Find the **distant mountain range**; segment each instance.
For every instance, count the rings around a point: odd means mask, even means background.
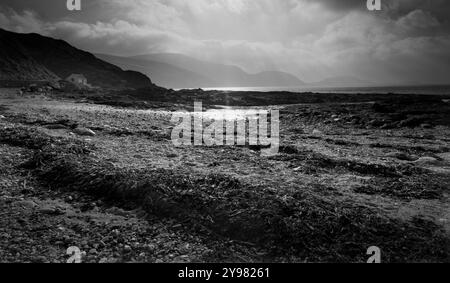
[[[142,88],[157,85],[169,88],[245,87],[276,87],[327,86],[331,87],[366,86],[372,84],[353,77],[338,77],[328,78],[319,82],[306,84],[300,79],[289,73],[277,71],[268,71],[251,74],[236,66],[222,64],[199,60],[182,54],[164,53],[125,57],[101,54],[93,54],[78,49],[62,40],[58,40],[37,34],[21,34],[0,29],[0,81],[51,81],[64,79],[73,74],[83,74],[87,79],[89,84],[97,87],[118,89],[129,88]]]
[[[43,80],[48,81],[64,79],[72,74],[83,74],[87,79],[89,84],[105,88],[133,88],[148,87],[153,85],[150,79],[146,76],[140,73],[133,71],[125,71],[114,65],[101,60],[90,53],[80,50],[68,44],[67,42],[46,37],[36,34],[20,34],[0,29],[0,80],[3,81],[38,81]]]
[[[305,85],[305,83],[293,75],[284,72],[276,71],[267,71],[254,74],[250,74],[236,66],[227,65],[209,62],[196,59],[181,54],[163,53],[127,57],[123,57],[101,54],[95,54],[98,58],[119,66],[124,69],[138,71],[150,76],[157,85],[170,88],[189,88],[212,87],[274,87],[278,86],[283,87],[292,87]]]
[[[374,83],[355,77],[349,76],[334,76],[336,77],[332,77],[326,78],[318,82],[311,83],[309,84],[313,86],[330,87],[361,87],[374,85]]]

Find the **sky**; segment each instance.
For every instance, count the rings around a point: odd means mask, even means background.
[[[67,11],[66,0],[1,0],[0,5],[0,28],[18,32],[34,32],[65,40],[77,47],[91,52],[128,56],[161,52],[180,53],[200,59],[239,66],[251,73],[267,70],[276,70],[290,72],[306,82],[312,82],[335,76],[348,76],[379,84],[450,84],[450,0],[382,0],[382,11],[368,11],[365,0],[81,0],[82,11]]]

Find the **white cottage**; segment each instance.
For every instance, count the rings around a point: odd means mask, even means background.
[[[87,80],[85,76],[81,74],[71,74],[70,76],[65,79],[67,81],[79,86],[88,86]]]

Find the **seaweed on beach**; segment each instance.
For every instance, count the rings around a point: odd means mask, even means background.
[[[0,128],[0,143],[7,144],[12,146],[23,147],[30,149],[35,150],[35,154],[27,162],[21,165],[25,168],[34,169],[52,162],[57,158],[68,155],[83,155],[88,154],[95,148],[93,145],[77,140],[62,138],[57,138],[49,136],[35,129],[18,126],[6,127]]]
[[[281,153],[283,154],[270,158],[274,160],[290,162],[293,167],[297,167],[298,171],[315,174],[321,170],[344,170],[363,175],[373,175],[389,177],[399,177],[405,174],[411,174],[417,170],[415,168],[406,166],[389,166],[381,164],[359,162],[354,160],[333,158],[310,150],[297,150],[287,147],[281,147]]]
[[[355,188],[353,192],[370,195],[379,195],[397,198],[405,200],[420,199],[442,199],[443,193],[449,188],[444,185],[442,180],[439,180],[438,176],[434,176],[430,177],[421,175],[423,176],[416,176],[400,179],[384,179],[378,178],[369,182],[369,184]]]
[[[69,153],[82,154],[90,152],[95,147],[93,146],[81,141],[72,139],[52,137],[36,129],[20,126],[8,126],[0,128],[0,143],[2,143],[14,146],[24,147],[35,150],[44,150],[51,151],[51,148],[55,148],[55,152],[58,150],[65,153]]]
[[[128,210],[141,209],[153,217],[173,220],[188,227],[196,234],[211,239],[219,238],[241,243],[267,251],[268,260],[277,261],[344,262],[365,262],[367,248],[374,245],[382,248],[384,261],[389,262],[448,262],[450,241],[440,226],[420,218],[409,221],[391,218],[380,214],[378,210],[347,201],[341,201],[316,193],[307,185],[297,184],[289,190],[278,189],[256,185],[225,174],[195,172],[178,167],[167,169],[129,169],[119,168],[91,153],[95,148],[74,138],[58,138],[49,136],[34,128],[18,127],[5,127],[0,130],[1,135],[0,142],[34,150],[34,154],[25,165],[38,179],[44,187],[67,193],[85,195]],[[378,178],[386,178],[386,183],[395,178],[414,175],[416,168],[410,167],[370,164],[342,159],[338,159],[290,145],[284,145],[280,147],[281,154],[271,159],[289,162],[306,170],[343,170]]]
[[[234,241],[246,242],[268,250],[275,257],[285,254],[310,261],[363,261],[368,246],[378,245],[383,247],[385,260],[397,262],[412,261],[448,261],[448,251],[441,247],[448,246],[449,241],[439,229],[430,222],[410,223],[383,217],[372,210],[347,203],[332,202],[307,193],[296,193],[276,192],[259,187],[255,187],[225,175],[193,175],[182,170],[163,169],[155,170],[141,170],[119,169],[109,164],[87,156],[73,156],[69,158],[64,155],[36,171],[42,182],[51,187],[70,192],[77,191],[113,203],[118,206],[130,209],[140,207],[152,215],[165,218],[171,218],[190,225],[194,231],[215,237],[227,237]]]

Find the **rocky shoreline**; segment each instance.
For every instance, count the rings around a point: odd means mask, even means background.
[[[75,246],[82,250],[82,262],[365,262],[367,247],[380,245],[386,262],[449,262],[448,194],[450,186],[449,105],[441,97],[419,96],[415,98],[399,96],[386,98],[366,97],[362,103],[354,103],[352,95],[331,97],[329,102],[311,102],[327,96],[313,94],[297,95],[297,105],[283,106],[280,118],[282,122],[280,155],[271,158],[260,156],[258,148],[242,147],[196,147],[174,148],[170,141],[170,111],[188,108],[188,101],[199,96],[205,98],[205,92],[178,93],[181,97],[176,102],[130,99],[127,106],[107,106],[108,96],[76,98],[50,96],[18,95],[14,91],[2,89],[0,103],[1,194],[0,262],[67,262],[67,248]],[[231,94],[238,107],[254,102],[256,95],[242,103],[242,94]],[[208,94],[205,105],[221,105],[216,92]],[[153,111],[143,111],[140,107],[144,102]],[[268,95],[265,103],[278,99]]]

